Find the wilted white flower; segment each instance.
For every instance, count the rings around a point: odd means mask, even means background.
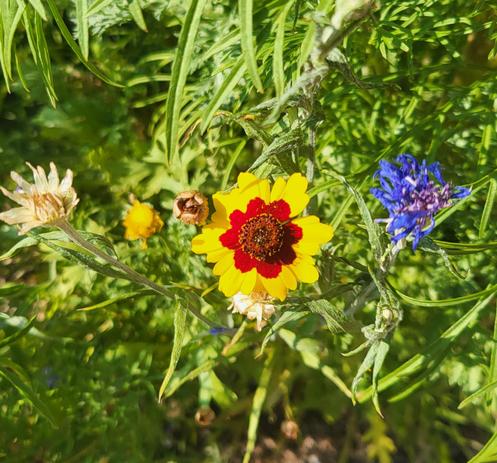
[[[71,170],[67,170],[64,178],[60,181],[55,164],[51,162],[48,178],[43,168],[39,166],[35,167],[27,163],[33,172],[34,184],[27,182],[16,172],[11,172],[11,178],[17,183],[17,187],[12,193],[0,186],[3,194],[20,205],[0,214],[0,220],[10,224],[20,224],[19,234],[23,234],[36,227],[44,225],[54,225],[58,221],[66,218],[79,201],[76,192],[72,186],[73,174]]]
[[[275,306],[271,303],[271,299],[268,294],[259,292],[254,292],[249,295],[238,293],[233,296],[231,307],[234,313],[239,313],[246,316],[250,320],[256,320],[256,327],[259,332],[267,324],[267,320],[275,313]]]

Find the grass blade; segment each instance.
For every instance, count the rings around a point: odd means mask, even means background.
[[[165,142],[167,161],[172,163],[177,156],[178,144],[179,122],[184,89],[191,62],[196,37],[202,13],[206,0],[192,0],[183,25],[180,34],[172,69],[171,82],[169,88],[166,106],[165,123],[166,144]]]
[[[263,93],[263,87],[258,72],[253,33],[253,0],[239,0],[238,3],[239,9],[241,40],[242,53],[250,76],[258,92]]]
[[[44,7],[41,1],[42,0],[29,0],[29,2],[40,16],[41,16],[42,19],[46,21],[47,19],[47,15]]]

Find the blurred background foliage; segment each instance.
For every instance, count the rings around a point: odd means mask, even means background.
[[[181,190],[200,189],[206,196],[233,185],[237,173],[252,167],[259,175],[273,176],[314,169],[314,207],[324,222],[335,224],[337,233],[320,258],[321,281],[316,286],[300,288],[261,334],[228,311],[229,302],[216,289],[199,299],[204,314],[242,329],[235,338],[210,335],[206,326],[189,317],[181,357],[161,404],[156,397],[172,352],[174,301],[139,291],[133,284],[104,277],[62,257],[46,246],[29,246],[15,253],[6,253],[19,239],[13,227],[0,226],[2,261],[0,269],[0,460],[12,462],[239,462],[253,446],[253,462],[487,462],[497,461],[496,404],[497,366],[495,299],[477,300],[496,292],[496,217],[497,5],[493,1],[443,0],[376,1],[346,32],[322,79],[309,85],[304,78],[316,46],[315,35],[347,1],[319,0],[190,0],[1,0],[0,5],[0,58],[4,79],[0,86],[0,184],[10,186],[9,171],[28,172],[25,162],[73,169],[81,201],[72,221],[76,228],[107,236],[123,261],[160,283],[187,285],[199,294],[216,283],[204,259],[191,253],[189,242],[197,230],[171,219],[172,200]],[[446,180],[473,188],[471,197],[441,214],[432,236],[446,253],[403,250],[388,279],[403,308],[403,319],[388,341],[390,348],[379,377],[381,417],[371,404],[370,371],[362,380],[354,407],[350,387],[365,354],[342,356],[365,341],[361,329],[375,321],[375,294],[350,317],[343,316],[369,283],[368,267],[375,267],[365,227],[352,195],[335,176],[339,174],[362,193],[374,218],[386,215],[368,193],[378,159],[391,159],[403,151],[443,164]],[[149,241],[147,249],[124,239],[122,222],[130,193],[154,205],[167,225]],[[312,98],[295,89],[303,81]]]

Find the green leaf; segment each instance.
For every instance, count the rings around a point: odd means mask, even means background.
[[[159,391],[159,400],[160,402],[178,363],[181,353],[187,328],[187,310],[183,308],[177,300],[174,317],[174,337],[169,366],[167,370]]]
[[[57,428],[60,426],[59,421],[51,406],[47,400],[42,400],[39,395],[35,393],[24,374],[19,366],[5,359],[0,359],[0,377],[2,377],[13,385],[23,397],[31,403],[40,414],[47,418],[51,425]]]
[[[40,16],[41,16],[42,19],[46,21],[47,20],[47,16],[46,11],[41,1],[42,0],[28,0],[29,2]]]
[[[275,357],[274,352],[270,351],[264,363],[258,386],[255,393],[250,414],[249,421],[247,443],[245,452],[242,463],[249,463],[255,446],[259,422],[261,413],[267,394],[273,368],[273,361]]]
[[[258,72],[253,33],[253,0],[238,0],[240,27],[242,52],[249,74],[258,92],[263,93],[264,89],[260,78]]]
[[[110,298],[101,302],[84,307],[77,309],[79,311],[90,311],[107,307],[116,303],[138,296],[152,295],[157,294],[151,290],[140,290],[142,291],[137,291]]]
[[[79,47],[80,46],[82,54],[85,60],[88,60],[89,52],[89,35],[87,14],[88,6],[88,0],[76,0],[76,15]]]
[[[35,239],[31,237],[28,237],[24,238],[13,246],[10,249],[0,256],[0,261],[2,261],[8,259],[12,257],[20,250],[24,248],[33,246],[38,244],[38,240]]]
[[[300,310],[296,311],[290,310],[285,310],[275,323],[271,326],[266,335],[261,345],[260,351],[258,355],[262,355],[267,344],[272,336],[276,333],[284,326],[288,323],[294,322],[299,320],[304,317],[310,313],[309,311],[304,311]]]
[[[274,44],[273,63],[273,80],[277,97],[279,97],[283,95],[285,88],[284,58],[284,49],[285,27],[288,13],[294,2],[292,0],[286,4],[276,20],[276,35]]]
[[[36,316],[35,316],[29,320],[23,327],[11,335],[5,338],[0,340],[0,348],[2,348],[10,344],[11,344],[21,338],[29,332],[36,318]]]
[[[313,313],[319,314],[325,321],[329,330],[333,335],[343,330],[343,322],[346,321],[342,311],[338,309],[328,301],[324,299],[320,299],[316,300],[310,301],[305,306]]]
[[[203,9],[207,0],[191,0],[189,8],[183,25],[180,34],[172,69],[171,82],[169,88],[166,106],[165,120],[166,148],[167,161],[174,163],[178,149],[178,144],[179,122],[185,84],[189,72],[198,29]]]
[[[372,398],[373,404],[378,414],[383,417],[380,407],[378,395],[378,380],[380,372],[387,354],[391,346],[384,340],[380,340],[378,349],[375,358],[373,367],[372,378],[372,387],[373,393]]]
[[[0,62],[7,89],[10,93],[10,82],[12,79],[12,47],[14,35],[25,8],[25,4],[21,2],[17,3],[12,0],[0,2]]]
[[[458,320],[453,324],[435,341],[421,353],[415,355],[399,367],[379,380],[377,387],[378,392],[383,391],[393,386],[403,382],[411,376],[424,370],[427,365],[434,361],[440,362],[438,357],[447,355],[450,347],[465,330],[469,326],[476,321],[481,313],[493,298],[497,288],[488,296],[478,302]],[[362,403],[369,399],[373,394],[373,386],[356,394],[358,402]],[[372,361],[365,370],[372,366]]]
[[[97,13],[103,9],[111,4],[114,0],[94,0],[91,4],[91,5],[88,9],[87,13],[87,17],[89,17]]]
[[[236,162],[247,142],[244,138],[237,146],[230,157],[230,159],[226,167],[221,184],[221,190],[225,190],[227,186],[229,181],[230,175]]]
[[[469,463],[494,463],[497,459],[497,433],[496,431],[485,445],[472,459],[467,462]]]
[[[497,388],[497,380],[496,380],[482,387],[462,401],[458,406],[458,409],[462,409],[477,398],[478,398],[483,395],[488,393],[496,388]]]
[[[132,0],[132,1],[129,6],[129,10],[132,17],[135,22],[143,31],[148,32],[148,31],[145,20],[144,19],[142,9],[140,4],[140,0]]]
[[[480,223],[478,237],[481,239],[484,235],[487,228],[492,210],[495,202],[497,190],[497,182],[495,179],[491,179],[489,183],[489,187],[485,204]]]
[[[64,39],[85,67],[97,77],[108,84],[117,87],[124,87],[123,85],[115,81],[106,75],[87,60],[86,60],[77,44],[74,40],[63,19],[54,0],[46,0],[53,16],[59,28],[60,32]]]
[[[204,133],[209,126],[214,116],[220,107],[232,92],[247,70],[243,57],[240,57],[233,66],[228,76],[224,79],[222,84],[216,92],[203,112],[201,117],[202,121],[200,128],[201,133]]]

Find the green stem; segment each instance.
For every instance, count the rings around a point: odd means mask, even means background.
[[[170,290],[150,280],[143,275],[137,272],[128,266],[112,256],[106,253],[96,246],[82,237],[72,226],[68,221],[64,219],[54,224],[63,231],[68,236],[70,240],[79,245],[94,255],[100,258],[129,276],[134,282],[151,289],[157,293],[167,297],[172,297],[173,295]],[[200,320],[212,328],[226,328],[211,321],[197,310],[191,307],[187,306],[187,309]]]

